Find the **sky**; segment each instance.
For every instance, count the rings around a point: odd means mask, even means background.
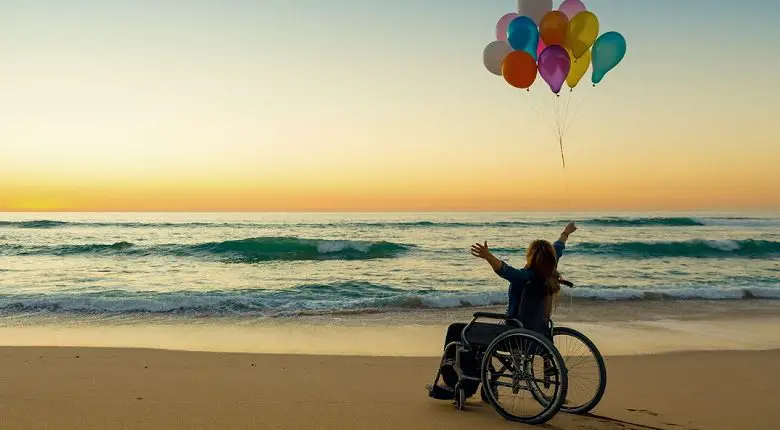
[[[518,7],[515,0],[240,0],[91,0],[3,0],[0,6],[0,211],[264,211],[569,210],[780,210],[780,133],[775,125],[780,112],[777,83],[780,55],[774,23],[780,14],[780,1],[585,0],[587,7],[599,17],[602,31],[619,30],[628,41],[628,56],[596,89],[588,86],[589,73],[575,92],[556,99],[540,81],[527,93],[512,88],[484,68],[481,51],[493,39],[496,20]],[[551,129],[549,108],[568,105],[571,124],[563,137],[568,167],[562,169],[558,143]]]

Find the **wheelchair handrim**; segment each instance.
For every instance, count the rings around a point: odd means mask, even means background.
[[[565,398],[568,384],[565,367],[562,358],[551,342],[534,332],[523,329],[515,329],[502,334],[492,341],[486,350],[481,367],[481,381],[486,390],[486,397],[493,407],[506,419],[532,424],[544,423],[557,413]],[[522,371],[515,370],[518,367],[517,356],[523,361],[522,367],[529,361],[533,362],[536,357],[546,357],[553,361],[557,377],[552,385],[553,392],[548,401],[541,400],[531,391],[535,382],[544,383],[544,380],[536,381],[531,380],[525,366]],[[515,415],[514,403],[517,398],[513,397],[512,412],[508,411],[496,396],[497,387],[512,387],[512,395],[516,396],[521,391],[529,391],[542,408],[541,412],[528,416]],[[500,375],[496,377],[491,374],[496,371],[492,359],[497,358],[498,363],[502,363],[501,355],[495,355],[502,343],[513,338],[517,342],[520,338],[524,342],[519,355],[509,344],[510,355],[514,361],[512,366],[512,384],[500,383],[497,378],[505,377],[503,370],[499,371]],[[525,382],[528,386],[520,386],[521,382]]]

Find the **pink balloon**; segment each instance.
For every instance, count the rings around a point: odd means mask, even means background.
[[[500,18],[497,24],[496,29],[496,34],[497,40],[502,41],[507,41],[508,37],[508,29],[509,25],[513,20],[519,16],[517,13],[509,13]]]
[[[553,45],[546,48],[539,57],[538,67],[539,73],[548,84],[555,94],[559,93],[569,73],[571,66],[571,60],[567,50],[558,45]]]
[[[587,10],[585,6],[581,0],[566,0],[560,5],[559,10],[565,14],[570,20],[579,13]]]
[[[537,58],[538,58],[547,46],[541,38],[539,38],[539,40],[537,50]]]

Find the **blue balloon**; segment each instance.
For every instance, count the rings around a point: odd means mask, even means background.
[[[619,32],[608,32],[601,35],[596,41],[592,49],[592,65],[593,69],[592,76],[592,81],[594,85],[600,83],[606,74],[619,64],[623,59],[626,53],[627,47],[625,38]]]
[[[521,16],[511,21],[507,31],[508,41],[511,47],[516,51],[525,51],[532,55],[535,60],[537,59],[537,52],[539,40],[539,31],[535,22],[530,18],[526,16]]]

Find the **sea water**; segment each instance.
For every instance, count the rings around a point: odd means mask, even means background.
[[[185,213],[80,213],[44,214],[0,214],[0,316],[7,325],[22,318],[65,316],[143,320],[151,317],[265,319],[380,314],[404,311],[500,306],[506,302],[507,286],[485,263],[469,254],[470,244],[487,241],[494,253],[514,266],[524,266],[523,249],[535,238],[555,240],[569,219],[577,221],[579,230],[571,236],[559,269],[577,287],[563,290],[563,302],[620,302],[624,303],[702,301],[758,303],[780,299],[780,214],[591,214],[489,213],[321,214],[280,213],[200,214]]]

